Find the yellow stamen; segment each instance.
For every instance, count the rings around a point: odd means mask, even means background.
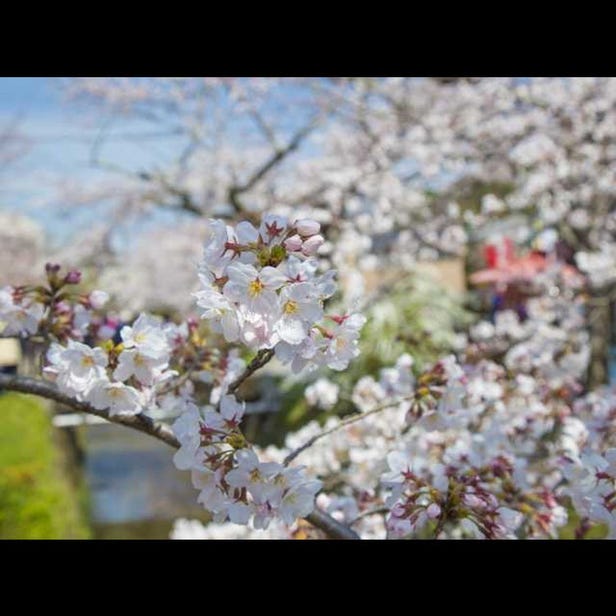
[[[283,311],[286,314],[293,314],[297,312],[298,310],[298,306],[297,302],[290,300],[289,300],[284,304]]]
[[[254,297],[258,295],[263,291],[264,287],[263,283],[258,278],[252,281],[251,281],[248,288],[248,292],[251,297]]]

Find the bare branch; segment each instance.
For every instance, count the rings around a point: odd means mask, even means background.
[[[316,126],[316,122],[313,121],[296,132],[286,146],[275,150],[271,157],[261,165],[250,177],[246,182],[240,185],[231,186],[228,191],[228,197],[229,201],[237,211],[242,211],[244,207],[239,199],[240,195],[252,189],[264,176],[287,156],[298,148],[302,142]]]
[[[315,509],[304,518],[314,526],[322,530],[331,538],[345,540],[356,540],[360,539],[358,534],[323,511],[315,506]]]
[[[278,140],[273,129],[266,121],[259,112],[258,110],[253,110],[250,114],[256,124],[267,139],[269,143],[273,148],[278,149]]]
[[[366,510],[357,515],[349,524],[351,526],[355,524],[362,519],[374,515],[381,515],[389,512],[390,510],[386,507],[377,507],[372,509]]]
[[[376,407],[369,411],[356,414],[342,421],[338,424],[313,436],[300,446],[288,454],[282,463],[286,466],[299,455],[311,446],[317,441],[324,437],[337,431],[347,426],[363,419],[369,416],[393,407],[402,402],[413,399],[414,395],[410,395],[402,398],[394,402],[390,402]]]

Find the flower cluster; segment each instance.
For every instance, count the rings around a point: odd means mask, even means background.
[[[174,456],[174,462],[180,470],[190,470],[194,487],[200,491],[198,499],[211,514],[215,522],[231,521],[236,524],[248,524],[252,518],[253,528],[266,530],[272,520],[279,519],[288,524],[312,511],[316,492],[322,487],[320,481],[306,479],[300,468],[285,468],[282,464],[271,462],[261,462],[240,431],[239,426],[246,407],[237,402],[233,396],[226,395],[221,398],[218,411],[212,405],[199,409],[193,404],[188,404],[185,411],[173,425],[174,431],[182,446]]]
[[[120,334],[122,342],[116,346],[110,341],[102,347],[94,347],[72,340],[65,345],[53,341],[47,354],[48,364],[44,372],[54,377],[60,390],[78,399],[91,403],[93,407],[102,410],[108,408],[111,416],[120,413],[136,414],[141,412],[153,401],[157,388],[178,373],[169,369],[171,341],[161,321],[151,315],[141,314],[133,324],[121,327]]]
[[[305,389],[305,398],[309,405],[317,407],[323,410],[330,410],[337,403],[340,387],[324,377],[318,379],[312,384]]]
[[[254,350],[273,349],[278,358],[298,371],[308,364],[314,366],[325,365],[341,371],[358,354],[357,339],[364,320],[359,314],[326,315],[322,304],[337,291],[333,271],[317,276],[317,264],[310,258],[322,243],[319,224],[310,220],[299,220],[291,224],[283,217],[266,216],[258,229],[248,222],[242,222],[233,228],[221,221],[212,220],[199,273],[204,288],[195,294],[203,318],[230,343],[241,343]],[[218,406],[209,405],[200,409],[194,404],[188,403],[173,428],[182,445],[174,460],[179,469],[191,470],[193,485],[200,490],[199,500],[212,515],[215,522],[230,521],[237,524],[247,524],[251,521],[254,528],[266,529],[274,518],[290,524],[297,518],[307,515],[313,509],[315,496],[322,486],[320,481],[307,479],[300,467],[287,468],[278,461],[261,462],[239,429],[245,406],[226,393],[231,381],[227,374],[211,401]]]
[[[210,233],[206,242],[199,275],[204,289],[196,293],[197,303],[214,331],[221,332],[228,342],[239,342],[255,350],[274,349],[277,358],[297,373],[306,366],[315,367],[323,365],[342,371],[358,353],[357,340],[365,319],[359,314],[330,315],[325,313],[323,303],[337,291],[333,271],[318,275],[316,262],[310,258],[324,239],[318,233],[320,225],[312,220],[300,220],[291,224],[283,217],[267,215],[258,229],[248,222],[241,222],[234,228],[221,221],[210,220]]]
[[[63,340],[81,340],[97,331],[104,323],[95,313],[104,307],[109,298],[108,294],[103,291],[95,290],[89,293],[81,293],[69,290],[72,286],[80,284],[82,274],[76,270],[69,271],[64,276],[60,275],[60,265],[48,263],[45,267],[48,285],[12,287],[8,286],[0,289],[0,335],[5,336],[18,336],[27,337],[39,334],[48,339]]]
[[[5,327],[1,330],[2,336],[22,335],[31,335],[38,331],[39,324],[43,316],[45,310],[44,305],[31,298],[26,297],[24,293],[9,286],[0,289],[0,326],[3,322]]]

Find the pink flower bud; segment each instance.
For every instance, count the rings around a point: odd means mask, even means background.
[[[475,509],[481,509],[485,508],[485,502],[474,494],[465,494],[463,498],[464,503],[469,507]]]
[[[315,235],[304,241],[302,248],[302,253],[306,256],[311,256],[315,254],[319,248],[324,242],[324,238],[320,235]]]
[[[441,509],[439,505],[435,503],[432,503],[427,507],[426,512],[429,518],[433,519],[438,518],[441,512]]]
[[[299,235],[295,234],[287,239],[284,244],[285,249],[289,252],[297,252],[301,250],[303,242]]]
[[[64,279],[65,283],[68,284],[79,284],[81,280],[82,275],[80,271],[76,270],[70,270],[66,275]]]
[[[101,340],[107,340],[112,338],[115,334],[116,328],[106,324],[103,324],[98,331],[98,335]]]
[[[106,304],[109,299],[109,295],[105,291],[99,290],[95,290],[90,293],[89,298],[90,303],[93,309],[100,309]]]
[[[303,237],[308,237],[313,236],[319,233],[320,229],[320,224],[314,220],[308,219],[302,219],[297,221],[295,226],[298,233]]]
[[[98,335],[101,339],[105,340],[113,338],[117,330],[120,323],[119,319],[115,318],[107,318],[104,323],[100,326],[98,331]]]
[[[54,313],[59,316],[60,315],[65,315],[71,312],[71,305],[64,301],[59,301],[61,302],[57,302],[54,306]]]

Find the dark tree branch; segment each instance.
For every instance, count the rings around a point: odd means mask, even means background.
[[[314,510],[304,518],[314,526],[325,532],[329,538],[343,540],[356,540],[360,539],[358,534],[345,525],[339,522],[319,508],[315,506]]]
[[[54,383],[22,376],[10,375],[0,373],[0,388],[35,395],[52,400],[78,411],[98,416],[110,422],[126,426],[154,437],[175,448],[179,448],[181,444],[177,439],[169,426],[154,421],[143,413],[136,415],[115,415],[111,416],[108,410],[98,410],[86,402],[79,401],[59,391]]]
[[[241,385],[241,384],[255,372],[269,362],[274,355],[274,349],[261,349],[246,367],[243,373],[230,384],[226,393],[233,394]]]
[[[313,121],[298,131],[284,147],[275,150],[271,157],[262,164],[250,177],[247,181],[242,184],[231,186],[228,191],[228,197],[229,201],[238,212],[243,210],[244,207],[239,198],[244,193],[251,189],[272,169],[291,153],[295,151],[315,127],[316,123]]]

